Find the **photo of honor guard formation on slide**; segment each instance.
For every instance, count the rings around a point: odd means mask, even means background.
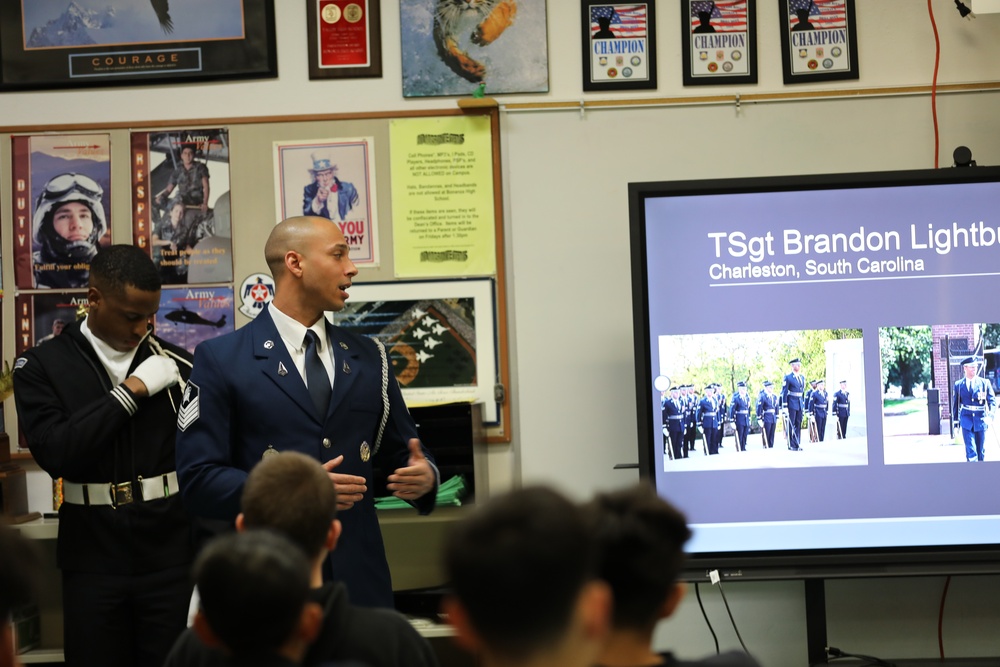
[[[679,369],[699,382],[665,384],[666,374],[658,378],[664,470],[684,470],[867,465],[867,428],[864,419],[851,419],[854,397],[848,387],[863,384],[863,356],[860,330],[802,331],[660,337],[661,370],[674,371]],[[829,384],[839,387],[834,393],[827,392],[827,378],[836,373],[843,373]],[[779,359],[775,348],[790,353],[786,361]],[[702,384],[706,375],[726,379]],[[729,352],[720,358],[719,349]]]

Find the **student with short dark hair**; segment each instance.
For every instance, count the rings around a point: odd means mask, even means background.
[[[461,644],[479,657],[485,667],[504,665],[562,667],[591,666],[605,636],[611,596],[605,583],[594,579],[594,545],[580,508],[552,489],[532,486],[491,500],[454,526],[445,541],[444,566],[453,592],[444,602],[444,608]]]
[[[252,664],[259,667],[276,667],[300,663],[308,646],[319,632],[322,612],[318,605],[309,600],[308,562],[302,551],[287,539],[271,531],[256,530],[223,535],[210,541],[195,561],[193,572],[200,596],[199,609],[194,620],[194,630],[207,645],[220,648],[231,660],[231,664]]]
[[[599,494],[585,506],[597,547],[599,576],[610,585],[614,598],[611,631],[596,663],[602,667],[756,667],[756,662],[744,653],[730,652],[698,661],[677,660],[671,652],[658,653],[652,647],[653,634],[658,622],[672,615],[684,597],[685,587],[679,580],[685,562],[684,545],[692,535],[684,515],[661,497],[646,483],[626,489]]]
[[[310,598],[323,609],[321,630],[302,661],[306,665],[315,665],[332,660],[356,660],[374,667],[438,667],[437,659],[429,644],[402,615],[393,610],[359,607],[350,603],[345,585],[338,582],[323,583],[323,566],[329,552],[335,549],[342,527],[337,517],[337,493],[334,485],[320,463],[309,456],[294,451],[266,457],[251,470],[243,489],[241,500],[242,512],[236,519],[237,530],[270,529],[286,536],[308,556],[311,591]],[[207,646],[189,629],[179,638],[167,659],[164,667],[192,667],[214,665],[219,659],[218,651]]]

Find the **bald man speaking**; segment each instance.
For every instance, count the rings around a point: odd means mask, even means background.
[[[273,228],[263,252],[275,282],[275,299],[251,323],[230,334],[204,342],[196,348],[194,366],[178,415],[177,470],[184,503],[197,516],[233,521],[239,512],[241,492],[249,470],[265,457],[295,450],[320,460],[337,489],[343,536],[330,562],[332,579],[345,582],[353,604],[393,607],[391,582],[373,499],[388,492],[413,504],[422,515],[433,510],[439,479],[430,453],[422,446],[381,345],[328,323],[323,312],[343,310],[357,268],[349,257],[349,247],[337,225],[321,217],[305,216],[286,219]],[[391,472],[385,489],[372,489],[374,465]]]

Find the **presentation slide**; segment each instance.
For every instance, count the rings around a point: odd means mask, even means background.
[[[656,488],[685,512],[696,529],[691,552],[880,547],[996,543],[1000,534],[1000,437],[988,422],[980,451],[973,448],[970,463],[960,424],[953,432],[948,407],[963,370],[961,356],[978,355],[977,375],[992,386],[978,393],[979,416],[989,419],[997,373],[987,376],[990,338],[1000,326],[1000,182],[950,182],[878,187],[752,188],[730,193],[704,191],[657,196],[652,183],[642,199],[648,300],[649,370],[649,394]],[[669,413],[694,401],[696,442],[671,450]],[[712,406],[726,415],[720,449],[705,435]],[[921,342],[924,381],[903,362],[907,341]],[[725,409],[704,398],[723,392]],[[927,404],[936,395],[944,410]]]

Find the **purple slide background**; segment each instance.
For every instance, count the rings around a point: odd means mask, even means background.
[[[711,195],[649,197],[645,201],[652,377],[658,374],[656,342],[660,335],[835,328],[862,328],[864,339],[868,456],[868,466],[681,472],[656,470],[656,485],[696,523],[1000,514],[1000,494],[996,494],[1000,463],[883,465],[878,327],[1000,321],[1000,300],[996,296],[1000,280],[1000,239],[990,247],[953,248],[945,255],[930,249],[912,250],[910,224],[916,225],[919,242],[926,243],[928,222],[941,229],[982,222],[996,231],[1000,223],[1000,184],[988,183]],[[750,237],[772,232],[774,256],[765,257],[761,265],[794,263],[799,267],[800,277],[720,281],[709,278],[709,266],[719,262],[735,268],[747,265],[749,257],[731,257],[723,240],[721,258],[709,233],[739,231]],[[789,255],[783,254],[782,235],[784,229],[797,229],[804,234],[854,233],[863,225],[866,233],[898,230],[901,250]],[[805,260],[831,262],[844,258],[854,265],[859,258],[892,259],[899,257],[924,260],[923,272],[846,275],[847,281],[825,282],[830,276],[805,276]],[[658,400],[651,388],[652,414],[659,420]],[[710,286],[714,282],[751,282],[740,286]],[[789,280],[792,284],[759,284]]]

